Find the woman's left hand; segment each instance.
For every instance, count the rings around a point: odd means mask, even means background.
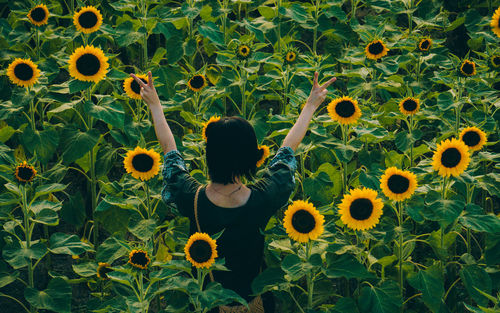
[[[322,85],[320,86],[318,83],[318,72],[314,72],[314,80],[312,88],[310,94],[306,103],[305,107],[307,106],[311,107],[314,111],[322,104],[325,99],[328,92],[327,87],[331,85],[332,83],[336,81],[337,78],[335,77],[332,78]]]

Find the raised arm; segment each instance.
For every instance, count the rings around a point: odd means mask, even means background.
[[[291,148],[295,151],[305,135],[311,120],[314,114],[318,107],[322,104],[326,97],[327,93],[327,87],[331,84],[336,81],[336,77],[332,78],[322,85],[320,86],[318,83],[318,72],[315,72],[313,85],[309,96],[306,103],[303,108],[296,122],[291,129],[285,138],[282,144],[282,147],[287,146]]]
[[[143,99],[148,106],[151,112],[156,135],[164,153],[177,149],[174,137],[168,124],[165,118],[160,102],[159,98],[153,83],[152,73],[148,71],[148,83],[146,84],[134,74],[129,74],[134,78],[141,88],[140,93]]]

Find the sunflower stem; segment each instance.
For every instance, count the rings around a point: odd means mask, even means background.
[[[307,308],[311,310],[313,309],[313,301],[314,281],[314,268],[309,271],[308,272],[306,276],[307,280],[307,287],[308,303]],[[312,243],[313,242],[309,241],[306,244],[306,262],[309,262],[310,257],[312,248]]]
[[[407,15],[408,19],[409,31],[409,35],[411,34],[412,30],[412,17],[411,12],[408,12]],[[412,11],[411,10],[413,7],[413,0],[410,0],[410,5],[408,9],[408,11]]]
[[[317,32],[319,13],[319,8],[321,1],[322,0],[316,0],[314,16],[315,18],[316,25],[313,30],[313,53],[316,58],[317,54],[317,42],[318,40],[317,36]]]
[[[94,147],[89,152],[89,158],[90,176],[91,182],[90,180],[91,190],[91,203],[92,219],[94,224],[93,231],[93,238],[94,248],[97,249],[98,245],[98,223],[96,219],[95,213],[97,206],[97,189],[96,191],[97,182],[95,170],[95,164]],[[90,131],[93,126],[93,118],[89,114],[88,119],[87,125]],[[87,101],[92,102],[92,98],[91,89],[89,88],[86,93]]]
[[[32,130],[35,132],[36,128],[35,121],[35,114],[34,99],[31,99],[30,102],[30,107],[29,111],[30,115],[30,122]],[[29,91],[31,90],[27,89],[28,94],[31,92]]]
[[[280,47],[281,41],[281,25],[280,20],[281,22],[280,8],[281,4],[281,0],[277,0],[277,20],[278,24],[277,31],[277,52],[280,53],[281,51],[281,45]]]
[[[404,238],[402,221],[403,219],[403,208],[402,204],[398,201],[399,202],[396,202],[397,207],[398,219],[399,234],[398,251],[398,267],[400,295],[402,299],[404,299],[403,278],[403,271],[402,267],[403,255],[403,242]],[[403,311],[403,307],[401,307],[401,311]]]
[[[466,195],[467,199],[466,203],[467,205],[471,203],[472,195],[474,190],[474,186],[468,183],[466,183]],[[470,228],[467,228],[466,236],[467,244],[467,253],[470,254],[471,254],[471,233]]]
[[[347,162],[345,161],[342,162],[343,172],[343,192],[346,193],[347,191],[348,184],[347,175]],[[341,125],[342,135],[344,147],[345,150],[347,146],[347,140],[349,128],[349,126]]]
[[[242,104],[242,115],[246,120],[246,81],[247,83],[246,71],[243,69],[241,69],[241,73],[242,73],[241,77],[243,81],[240,90],[241,88]]]
[[[413,141],[412,131],[413,131],[413,115],[410,115],[409,132],[410,137]],[[414,167],[413,166],[413,142],[412,142],[410,146],[410,168]]]
[[[147,215],[148,219],[150,219],[152,214],[151,210],[150,199],[149,187],[147,183],[144,180],[143,185],[144,183],[144,189],[146,193],[147,211]]]
[[[144,71],[146,71],[148,64],[148,46],[147,48],[148,41],[147,20],[147,0],[142,0],[142,8],[143,14],[142,25],[145,29],[145,32],[143,40],[143,67]]]
[[[26,186],[21,187],[22,191],[22,209],[24,217],[24,230],[25,234],[26,246],[27,250],[30,250],[31,244],[31,230],[30,232],[31,227],[29,219],[29,210],[26,191]],[[31,258],[28,258],[28,279],[29,287],[34,288],[34,282],[33,267],[32,263]],[[33,307],[30,303],[30,312],[35,312]]]
[[[36,28],[36,45],[37,61],[41,60],[40,59],[40,45],[39,30],[37,26]]]
[[[444,247],[444,228],[441,224],[440,227],[440,247],[441,253],[443,253],[443,257],[444,259],[445,255],[443,252]],[[445,176],[443,177],[442,186],[442,200],[446,200],[446,196],[447,180],[447,176]],[[440,261],[441,265],[441,270],[444,270],[444,264],[443,260]]]

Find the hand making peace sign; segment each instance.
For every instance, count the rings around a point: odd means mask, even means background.
[[[160,101],[154,85],[151,71],[149,71],[148,74],[148,80],[147,84],[145,83],[139,78],[134,74],[130,74],[131,77],[133,77],[140,87],[140,94],[142,98],[146,103],[149,106],[156,106],[156,105],[160,106]]]
[[[336,81],[336,77],[334,77],[327,81],[327,82],[320,86],[318,83],[318,72],[314,72],[314,79],[312,88],[308,99],[306,105],[310,105],[315,110],[322,104],[325,99],[328,92],[327,87],[331,85],[332,83]]]

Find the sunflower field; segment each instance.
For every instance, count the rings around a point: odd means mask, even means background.
[[[320,83],[337,76],[295,155],[297,160],[296,185],[288,205],[272,217],[265,230],[265,268],[252,283],[253,294],[273,293],[276,312],[388,313],[393,312],[500,312],[500,147],[499,143],[500,95],[500,0],[200,0],[174,1],[164,0],[0,0],[0,311],[10,312],[202,312],[234,302],[247,304],[240,295],[215,283],[203,284],[212,271],[225,271],[223,259],[217,257],[216,237],[198,233],[190,238],[189,219],[178,215],[175,207],[162,201],[162,156],[147,105],[141,100],[140,87],[130,73],[147,82],[151,70],[167,121],[193,178],[207,184],[204,126],[221,116],[239,115],[251,122],[265,152],[257,176],[263,172],[298,116],[311,90],[314,72],[319,72]],[[201,263],[188,247],[204,244],[211,253]]]

